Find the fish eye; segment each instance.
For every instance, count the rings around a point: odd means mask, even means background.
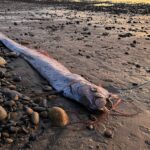
[[[93,92],[97,92],[97,88],[93,87],[91,87],[91,91]]]
[[[95,94],[94,92],[94,96],[97,98],[101,98],[103,97],[99,94],[101,93],[96,92]]]

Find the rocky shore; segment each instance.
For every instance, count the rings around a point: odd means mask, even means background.
[[[122,112],[130,114],[140,110],[140,114],[133,117],[125,117],[109,115],[109,119],[107,121],[100,123],[100,127],[96,130],[91,126],[86,127],[84,124],[75,124],[61,128],[66,124],[78,121],[75,113],[78,114],[81,120],[94,119],[95,115],[91,117],[91,113],[77,103],[63,97],[59,94],[25,61],[19,56],[13,52],[11,52],[2,45],[0,45],[0,120],[0,149],[32,149],[45,150],[49,149],[53,150],[66,149],[70,150],[79,149],[83,150],[92,149],[109,150],[107,149],[124,150],[143,149],[148,150],[150,147],[150,120],[148,119],[150,115],[150,103],[149,98],[150,88],[148,84],[141,86],[140,85],[150,80],[150,50],[149,46],[150,36],[150,18],[148,14],[141,15],[141,13],[120,13],[111,13],[111,11],[90,11],[86,9],[67,9],[63,6],[30,3],[10,1],[6,1],[0,2],[0,32],[2,32],[23,45],[37,49],[43,49],[67,67],[72,71],[83,76],[90,81],[96,84],[100,84],[110,91],[117,94],[126,101],[117,108]],[[55,113],[61,114],[59,118],[55,119]],[[52,126],[58,124],[62,127]],[[57,121],[64,122],[60,125]],[[66,119],[61,119],[63,115]],[[118,93],[123,90],[122,94]]]

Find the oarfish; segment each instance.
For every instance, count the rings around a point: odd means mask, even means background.
[[[100,86],[98,86],[88,81],[80,75],[72,73],[64,66],[56,60],[49,56],[47,56],[33,49],[31,49],[17,43],[6,36],[4,34],[0,33],[0,42],[10,50],[15,52],[28,62],[34,68],[43,76],[56,91],[60,92],[66,97],[76,101],[80,103],[86,107],[87,109],[94,110],[104,109],[107,102],[111,95],[107,90]]]

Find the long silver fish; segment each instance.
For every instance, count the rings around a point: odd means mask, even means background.
[[[6,36],[4,34],[0,33],[0,42],[5,45],[8,49],[17,53],[18,54],[36,69],[49,83],[56,91],[61,92],[64,96],[76,101],[82,104],[88,109],[93,110],[97,110],[105,108],[106,103],[110,96],[110,93],[105,89],[101,87],[91,83],[79,75],[77,74],[72,73],[65,67],[56,60],[37,51],[26,47],[21,45],[10,39]]]

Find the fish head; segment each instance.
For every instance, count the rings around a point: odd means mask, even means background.
[[[103,88],[98,86],[92,85],[86,85],[88,86],[84,86],[82,89],[82,92],[83,96],[82,103],[88,107],[89,109],[94,110],[100,110],[104,108],[105,108],[105,106],[107,102],[107,100],[109,96],[109,92]]]

